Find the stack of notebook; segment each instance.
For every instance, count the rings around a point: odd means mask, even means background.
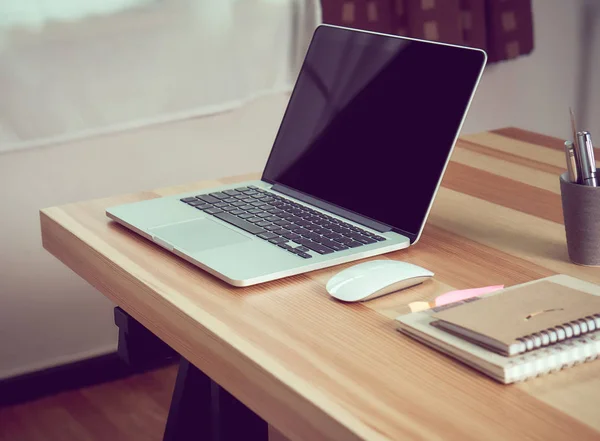
[[[555,371],[597,358],[600,354],[600,286],[564,275],[557,275],[448,305],[402,316],[397,318],[400,331],[477,369],[503,383],[511,383]]]

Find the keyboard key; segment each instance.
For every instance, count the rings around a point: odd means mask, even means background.
[[[276,219],[279,219],[272,222],[276,225],[277,225],[281,226],[285,228],[287,228],[286,225],[291,225],[287,220],[278,218]]]
[[[255,199],[251,198],[246,198],[242,200],[244,202],[248,204],[253,203],[251,202],[255,202]]]
[[[248,213],[255,214],[262,213],[263,211],[257,208],[253,208],[247,211],[250,212]]]
[[[333,239],[337,242],[348,245],[350,243],[355,241],[351,238],[347,237],[341,237],[337,239]],[[336,232],[335,234],[337,234]]]
[[[243,194],[239,194],[233,197],[237,198],[235,199],[242,200],[246,198],[247,197]]]
[[[229,197],[229,198],[223,200],[223,202],[226,202],[232,204],[230,203],[237,202],[237,199],[233,197]]]
[[[282,236],[290,240],[295,241],[303,239],[301,238],[303,237],[299,235],[292,232],[288,233],[284,233]]]
[[[260,235],[261,233],[265,234],[263,229],[251,223],[237,217],[229,213],[221,213],[215,214],[215,217],[220,219],[239,228],[252,234]]]
[[[271,231],[280,230],[282,229],[278,226],[273,224],[269,224],[271,225],[265,227],[266,230]]]
[[[206,202],[202,200],[197,199],[193,199],[195,200],[188,202],[189,205],[194,206],[205,204]]]
[[[305,237],[306,237],[314,241],[319,242],[320,242],[321,238],[321,236],[317,234],[310,232],[312,233],[308,233]]]
[[[228,204],[224,202],[221,202],[214,204],[214,206],[220,208],[228,206],[230,204]]]
[[[255,207],[257,207],[263,205],[263,202],[259,201],[256,201],[249,204]]]
[[[339,251],[349,249],[349,247],[343,244],[338,243],[331,240],[324,240],[321,244],[336,251]]]
[[[305,236],[310,233],[309,231],[301,227],[297,227],[293,229],[292,228],[292,233],[293,232],[300,235]]]
[[[385,237],[376,235],[372,234],[374,235],[369,236],[373,239],[377,241],[385,241],[386,239]]]
[[[326,236],[324,237],[330,238],[328,239],[336,240],[341,238],[344,237],[344,236],[338,233],[332,232],[324,235]]]
[[[218,201],[220,200],[209,195],[197,195],[196,198],[200,199],[206,202],[206,203],[210,203],[212,204],[220,202]]]
[[[242,206],[240,206],[240,209],[246,210],[246,211],[254,209],[254,207],[252,205],[246,204]]]
[[[356,241],[360,242],[364,244],[369,244],[376,243],[377,241],[366,236],[358,234],[359,233],[353,233],[349,236],[351,237]]]
[[[206,210],[212,207],[213,207],[213,205],[204,203],[200,205],[196,205],[195,208],[201,210]]]
[[[312,256],[310,254],[302,252],[296,252],[295,254],[303,258],[311,258]]]
[[[261,227],[265,227],[269,225],[271,225],[271,223],[263,220],[264,221],[258,222],[257,221],[256,225]]]
[[[311,225],[311,223],[307,221],[303,220],[298,220],[300,221],[294,222],[294,223],[303,227],[307,227],[307,226]]]
[[[275,238],[271,239],[268,241],[275,244],[279,244],[287,242],[288,240],[282,237],[277,237]]]
[[[236,210],[236,207],[234,207],[230,205],[229,205],[225,207],[221,207],[222,210],[228,212],[230,212]]]
[[[248,219],[253,217],[253,215],[248,213],[244,213],[237,216],[240,217],[242,219]]]
[[[281,219],[277,216],[274,216],[272,215],[266,218],[265,219],[271,222],[279,221]]]
[[[256,215],[256,216],[264,219],[265,218],[270,217],[270,214],[269,213],[261,212],[257,214]]]
[[[194,201],[197,199],[194,197],[188,197],[180,199],[180,201],[187,203],[190,202]]]
[[[235,196],[239,194],[239,191],[235,190],[224,190],[223,193],[230,196]]]
[[[247,219],[248,222],[255,223],[263,221],[263,219],[258,217],[251,217]]]
[[[223,211],[221,209],[217,208],[211,208],[204,211],[209,214],[214,215],[218,213],[223,213]]]
[[[307,239],[302,239],[296,242],[303,246],[304,246],[320,254],[328,254],[333,253],[333,250],[327,247],[315,242],[311,241]]]
[[[313,240],[318,243],[324,243],[322,242],[327,241],[330,240],[322,236],[318,236],[318,234]]]
[[[215,198],[222,200],[229,198],[229,196],[224,193],[220,192],[216,192],[214,193],[210,193],[209,195]]]
[[[247,191],[250,189],[247,187],[239,187],[237,188],[234,189],[238,192],[242,192]]]
[[[233,199],[236,201],[230,204],[236,207],[241,207],[247,204],[243,203],[245,202],[239,201],[237,199]]]
[[[334,224],[329,228],[335,232],[340,233],[344,230],[343,229],[341,226],[337,225]]]
[[[238,209],[231,211],[231,214],[238,216],[242,214],[246,214],[247,213],[243,210]],[[248,214],[248,217],[250,217],[250,214]]]
[[[266,210],[270,213],[277,216],[281,215],[285,213],[284,211],[277,208],[271,208],[268,210]]]
[[[319,227],[312,230],[312,231],[317,234],[322,235],[330,234],[334,234],[332,231],[324,228]]]
[[[300,246],[295,248],[296,251],[304,252],[308,252],[311,251],[307,248],[303,246]]]
[[[273,232],[266,232],[259,234],[256,236],[262,238],[260,239],[270,240],[276,238],[274,237],[278,237],[277,235],[272,233]]]
[[[287,243],[279,243],[278,246],[284,249],[288,250],[292,250],[293,248]]]
[[[364,245],[363,243],[355,241],[352,241],[344,244],[348,246],[348,247],[353,248],[359,247]]]

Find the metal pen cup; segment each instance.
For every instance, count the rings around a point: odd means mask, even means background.
[[[600,187],[588,186],[569,182],[568,173],[563,173],[560,177],[560,183],[563,213],[569,259],[576,264],[588,266],[600,266]],[[597,169],[597,176],[600,176],[600,169]]]

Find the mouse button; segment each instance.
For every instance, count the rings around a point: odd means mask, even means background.
[[[347,285],[355,281],[358,277],[341,277],[335,276],[331,279],[330,279],[326,286],[328,292],[333,295],[337,293]]]

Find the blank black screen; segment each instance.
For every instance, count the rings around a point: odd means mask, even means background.
[[[316,31],[299,76],[262,178],[270,183],[278,183],[416,236],[420,230],[485,61],[485,55],[481,51],[322,26]]]

